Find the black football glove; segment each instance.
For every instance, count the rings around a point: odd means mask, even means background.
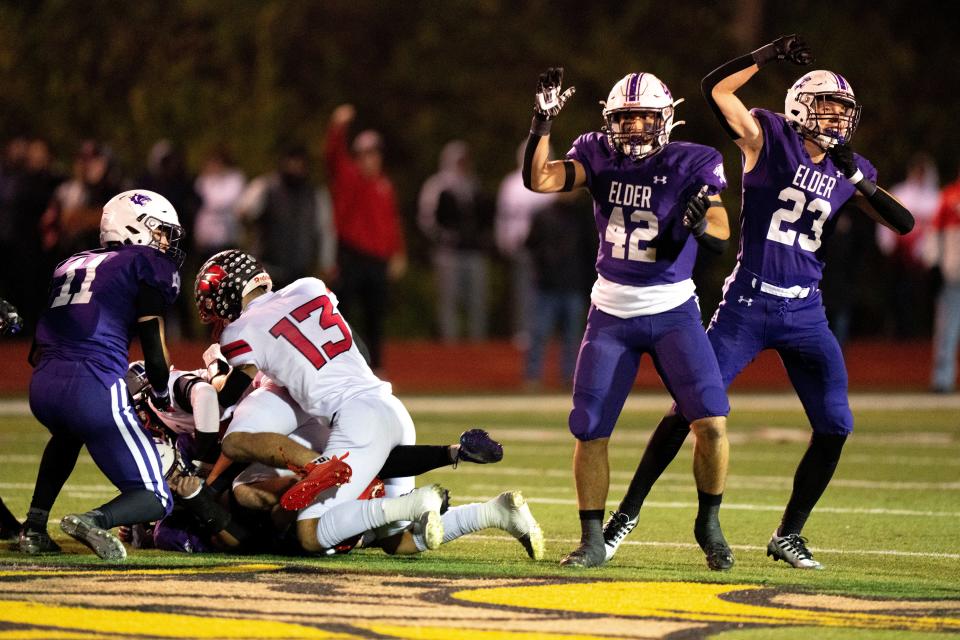
[[[151,403],[156,410],[161,412],[165,412],[169,410],[171,406],[171,402],[169,390],[166,387],[159,391],[151,387],[149,393]]]
[[[837,143],[827,152],[839,170],[843,172],[844,176],[849,180],[857,174],[859,170],[855,160],[853,151],[848,143]]]
[[[802,66],[809,65],[815,60],[809,47],[803,39],[795,34],[782,36],[770,43],[756,50],[752,54],[755,63],[760,67],[774,61],[781,61],[786,60],[794,64]]]
[[[707,211],[711,206],[705,189],[701,189],[699,193],[690,198],[683,216],[682,222],[684,227],[688,228],[694,237],[698,238],[706,232],[708,222],[706,218]]]
[[[576,91],[575,87],[570,87],[561,93],[563,67],[548,68],[545,73],[540,74],[536,92],[534,109],[536,118],[545,121],[549,121],[556,117],[565,104]]]
[[[13,305],[4,299],[0,299],[0,335],[13,335],[19,332],[22,328],[23,322],[16,309]]]

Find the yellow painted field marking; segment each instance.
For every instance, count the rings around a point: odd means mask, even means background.
[[[0,577],[23,577],[98,576],[115,576],[119,577],[130,576],[188,575],[244,573],[274,571],[286,568],[282,564],[262,564],[248,563],[243,564],[202,567],[176,567],[141,569],[105,569],[87,570],[58,568],[50,570],[33,568],[14,570],[0,570]]]
[[[0,622],[27,625],[33,627],[42,626],[74,632],[88,631],[98,634],[124,634],[137,637],[142,636],[170,638],[230,638],[235,637],[263,639],[280,638],[313,639],[345,639],[354,637],[292,623],[246,619],[235,619],[210,616],[200,616],[107,609],[68,607],[18,601],[0,601]]]
[[[758,586],[678,582],[600,582],[466,590],[454,593],[453,597],[470,602],[532,608],[637,617],[675,619],[703,622],[718,622],[769,625],[797,625],[927,631],[960,630],[960,618],[892,615],[785,608],[732,602],[721,599],[722,594],[762,589]]]
[[[377,624],[375,625],[362,625],[363,628],[381,635],[399,638],[406,640],[449,640],[453,638],[460,640],[539,640],[543,639],[556,640],[609,640],[609,637],[604,637],[589,635],[558,634],[539,632],[523,632],[495,631],[449,627],[418,627]]]

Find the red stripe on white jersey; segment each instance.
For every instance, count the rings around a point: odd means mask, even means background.
[[[221,352],[228,360],[232,358],[252,351],[252,349],[246,341],[242,340],[237,340],[221,347]]]

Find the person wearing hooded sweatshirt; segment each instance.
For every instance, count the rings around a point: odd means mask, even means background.
[[[474,173],[469,145],[460,139],[446,143],[441,152],[438,172],[426,180],[420,192],[418,218],[419,227],[433,245],[433,261],[437,292],[437,319],[440,335],[444,342],[453,342],[459,338],[459,311],[461,306],[466,313],[466,336],[472,341],[484,340],[487,335],[488,281],[489,268],[487,252],[490,242],[492,223],[492,209],[483,197],[478,180]]]

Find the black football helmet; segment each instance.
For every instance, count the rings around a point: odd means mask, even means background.
[[[210,257],[199,270],[195,284],[195,297],[201,321],[206,324],[225,324],[236,320],[241,313],[243,297],[259,287],[266,287],[267,291],[272,290],[272,280],[261,264],[253,256],[238,250],[225,250]]]

